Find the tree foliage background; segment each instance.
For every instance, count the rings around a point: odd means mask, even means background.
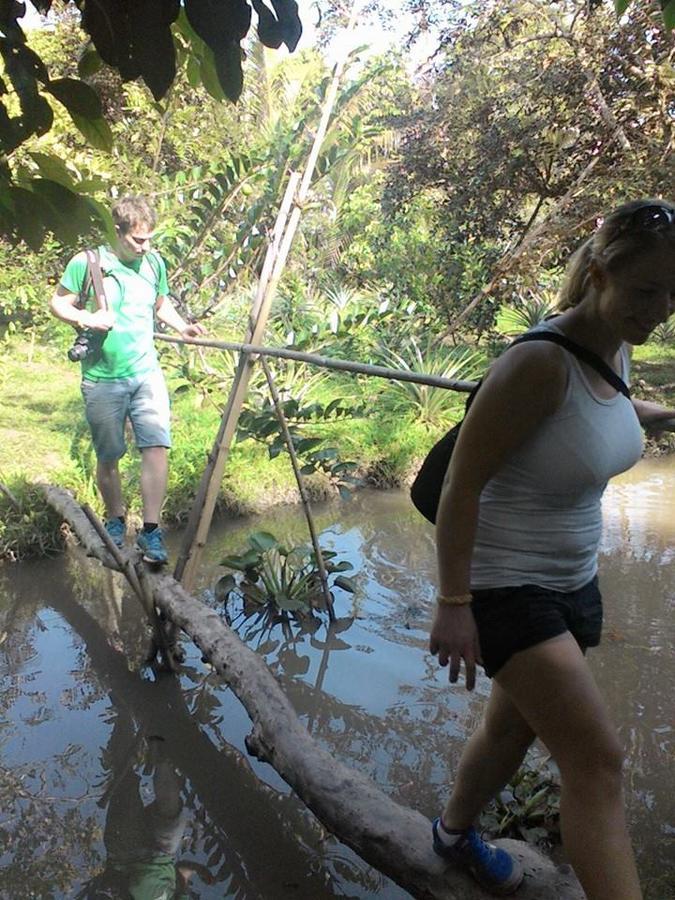
[[[227,4],[206,0],[138,0],[132,3],[104,0],[98,2],[34,0],[34,6],[45,15],[54,9],[63,17],[76,17],[88,40],[77,49],[77,71],[58,76],[28,43],[20,22],[25,13],[25,3],[15,0],[1,0],[0,5],[0,56],[3,65],[0,82],[0,148],[4,157],[0,166],[0,230],[9,237],[23,240],[38,249],[47,230],[68,240],[75,229],[85,229],[97,215],[105,221],[105,211],[86,195],[79,194],[49,171],[47,159],[38,177],[26,179],[10,157],[27,142],[50,132],[59,105],[66,109],[72,121],[93,147],[110,151],[113,136],[99,94],[89,81],[104,64],[117,71],[122,81],[142,80],[158,103],[168,95],[180,69],[186,69],[191,83],[202,83],[215,98],[237,101],[243,89],[242,42],[250,30],[253,6],[257,15],[257,37],[264,46],[294,50],[302,32],[296,0],[270,0],[270,7],[262,0],[231,0]]]
[[[447,249],[447,272],[464,281],[463,302],[483,285],[502,275],[490,293],[495,302],[512,297],[520,282],[530,288],[537,276],[564,260],[606,210],[630,197],[672,194],[675,111],[674,41],[656,4],[633,4],[620,22],[609,4],[601,4],[591,11],[581,2],[548,4],[531,0],[467,6],[453,28],[445,31],[429,72],[419,107],[403,127],[402,153],[388,184],[388,201],[398,209],[423,192],[434,192],[439,200],[438,232],[443,233]],[[442,285],[436,303],[451,318],[458,312],[457,303]]]
[[[665,23],[670,12],[656,1],[621,6],[621,19],[610,2],[526,0],[462,4],[441,0],[415,3],[416,25],[410,41],[434,28],[438,47],[427,64],[411,74],[408,48],[382,59],[353,55],[318,165],[311,200],[281,288],[276,325],[280,337],[324,342],[348,327],[362,330],[383,316],[396,331],[394,307],[407,323],[389,338],[397,352],[404,333],[423,339],[460,323],[480,331],[492,326],[498,306],[552,299],[561,264],[607,208],[630,197],[671,193],[675,118],[674,36]],[[5,154],[0,180],[0,221],[5,231],[0,292],[0,315],[18,326],[38,320],[46,298],[38,278],[25,279],[26,263],[45,280],[56,279],[69,253],[107,222],[110,198],[129,191],[147,192],[161,211],[160,247],[170,263],[174,293],[198,315],[245,309],[289,170],[303,168],[331,74],[318,50],[283,58],[263,45],[294,47],[300,30],[294,2],[273,3],[274,28],[261,4],[254,3],[260,41],[249,34],[244,0],[233,32],[205,27],[212,3],[147,5],[165,11],[152,34],[170,62],[144,61],[145,33],[131,11],[104,34],[97,19],[83,19],[74,2],[59,4],[56,28],[30,32],[28,41],[16,30],[20,4],[0,3],[5,118],[0,125]],[[245,57],[246,81],[235,90],[228,75],[233,41]],[[353,337],[341,349],[374,354],[375,338]],[[326,19],[326,30],[340,28],[338,13]],[[238,95],[236,106],[221,101]]]

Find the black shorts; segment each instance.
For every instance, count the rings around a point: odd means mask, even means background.
[[[556,591],[532,584],[510,587],[474,590],[472,608],[477,625],[484,667],[487,675],[491,677],[516,653],[569,631],[582,649],[599,645],[601,635],[603,611],[601,597],[596,576],[582,588],[569,592]]]

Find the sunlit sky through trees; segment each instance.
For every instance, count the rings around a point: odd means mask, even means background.
[[[391,16],[391,25],[386,29],[380,21],[375,21],[372,16],[366,21],[364,16],[352,39],[353,47],[368,45],[373,54],[385,53],[389,50],[401,49],[403,40],[413,25],[412,16],[402,12],[399,16]],[[318,40],[319,14],[315,0],[299,0],[299,9],[303,27],[303,34],[297,49],[301,50],[315,46]],[[434,35],[428,33],[417,40],[415,46],[406,54],[409,58],[409,68],[411,72],[423,65],[435,48]],[[27,2],[25,15],[21,21],[22,26],[27,29],[42,27],[47,19],[39,14],[31,3]],[[336,43],[344,39],[339,35],[324,51],[330,61],[336,54]],[[400,5],[397,0],[390,0],[390,12]],[[287,52],[281,48],[278,53]]]

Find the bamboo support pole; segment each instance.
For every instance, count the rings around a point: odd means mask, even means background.
[[[4,483],[0,482],[0,491],[7,499],[17,512],[21,512],[22,508],[20,503],[8,487]]]
[[[249,354],[243,353],[240,359],[226,408],[194,501],[190,513],[183,542],[174,573],[175,579],[184,583],[189,588],[193,583],[200,552],[206,542],[228,453],[235,433],[241,409],[247,393],[253,362]],[[253,342],[261,337],[264,332],[276,282],[281,273],[280,268],[275,280],[275,273],[283,244],[284,229],[299,180],[298,173],[292,173],[290,177],[274,230],[272,242],[265,260],[253,312],[257,315],[254,323],[249,328],[249,334]]]
[[[274,348],[248,343],[220,341],[200,338],[186,339],[164,334],[155,334],[156,338],[165,342],[210,348],[226,351],[247,353],[262,357],[282,358],[314,365],[318,367],[419,384],[462,392],[469,392],[475,388],[477,382],[468,380],[457,380],[435,375],[404,370],[334,358],[283,348]]]
[[[267,381],[272,399],[288,451],[302,503],[316,559],[322,591],[327,611],[331,622],[335,619],[333,600],[328,583],[328,576],[315,525],[310,503],[300,468],[295,448],[272,373],[265,359],[261,358],[261,362]]]
[[[274,234],[274,242],[265,260],[249,328],[250,344],[261,343],[266,328],[269,309],[286,262],[298,225],[337,96],[340,78],[348,56],[347,41],[343,43],[345,50],[335,66],[331,83],[327,92],[321,118],[302,178],[296,172],[291,175]],[[253,363],[250,356],[244,352],[241,358],[230,397],[213,452],[213,463],[205,470],[193,507],[174,575],[180,581],[190,590],[193,583],[201,551],[206,542],[215,507],[226,460],[246,394]],[[353,30],[356,19],[356,3],[352,10],[345,39]]]

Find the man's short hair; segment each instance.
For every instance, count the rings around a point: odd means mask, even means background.
[[[152,206],[145,197],[138,195],[130,195],[122,198],[113,205],[111,212],[115,226],[123,235],[139,225],[144,225],[153,230],[156,224],[156,212]]]

